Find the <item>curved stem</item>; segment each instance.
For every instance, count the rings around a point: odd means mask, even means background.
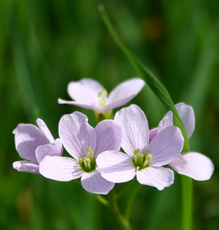
[[[115,220],[119,226],[119,229],[124,230],[132,230],[131,226],[130,225],[129,221],[127,221],[121,213],[119,209],[119,207],[117,201],[115,190],[114,188],[109,194],[108,199],[109,197],[109,207],[112,213]]]
[[[127,209],[126,207],[125,219],[128,221],[130,217],[132,205],[134,201],[134,199],[139,191],[140,191],[141,187],[141,186],[142,185],[138,184],[134,191],[131,195],[128,202]]]

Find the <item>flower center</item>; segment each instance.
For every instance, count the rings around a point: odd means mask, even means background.
[[[148,149],[143,153],[140,152],[140,149],[138,149],[134,151],[134,156],[132,160],[133,164],[137,170],[140,170],[150,166],[151,161],[152,157],[152,156],[149,152],[148,154]]]
[[[79,163],[82,170],[86,172],[90,172],[94,170],[95,170],[96,166],[96,160],[95,162],[96,158],[92,155],[94,155],[93,151],[90,148],[90,146],[87,150],[87,156],[84,157],[79,159]]]
[[[107,101],[108,91],[107,93],[106,89],[101,90],[98,94],[99,102],[99,106],[101,107],[105,107],[107,105]]]

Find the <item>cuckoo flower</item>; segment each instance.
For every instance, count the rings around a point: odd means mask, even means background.
[[[212,175],[214,170],[214,166],[211,160],[203,154],[195,152],[190,152],[186,153],[181,154],[169,164],[174,170],[180,174],[182,174],[192,178],[199,181],[208,180]],[[175,106],[178,112],[185,127],[187,134],[188,138],[190,138],[195,128],[195,118],[194,111],[192,107],[183,103],[179,103],[175,105]],[[150,132],[150,140],[152,140],[156,135],[156,134],[160,132],[167,127],[173,125],[173,114],[170,110],[160,122],[157,128],[152,129]]]
[[[69,104],[78,106],[96,111],[99,113],[106,113],[106,111],[110,111],[115,108],[119,107],[125,104],[135,97],[143,87],[145,83],[142,79],[138,78],[134,78],[123,82],[116,87],[112,91],[109,95],[106,90],[101,84],[96,81],[92,79],[86,79],[86,78],[79,81],[74,82],[70,82],[67,89],[69,96],[75,101],[68,101],[60,99],[57,101],[61,104]]]
[[[82,188],[89,192],[99,194],[107,194],[113,187],[115,184],[104,179],[96,169],[96,157],[102,152],[109,150],[119,151],[121,144],[121,130],[117,124],[112,120],[106,120],[102,121],[94,128],[89,125],[87,117],[83,114],[79,112],[75,112],[69,115],[65,115],[60,119],[59,126],[59,135],[65,148],[72,157],[46,156],[40,163],[40,173],[44,176],[51,179],[59,181],[70,181],[81,177]]]
[[[19,171],[39,174],[39,162],[47,155],[62,155],[62,144],[60,139],[55,140],[51,133],[46,125],[43,120],[37,118],[37,123],[39,128],[31,124],[20,124],[14,129],[13,134],[15,134],[15,147],[21,158],[26,159],[22,161],[17,161],[13,163],[13,167]]]
[[[122,133],[122,148],[126,152],[106,151],[98,156],[96,162],[97,162],[98,170],[105,179],[117,183],[125,182],[131,180],[136,176],[139,183],[155,187],[159,190],[162,190],[172,184],[174,180],[174,175],[172,170],[167,168],[161,167],[168,164],[179,155],[182,149],[184,140],[180,130],[176,126],[168,127],[155,136],[153,140],[149,143],[149,131],[147,118],[141,109],[136,105],[132,105],[123,109],[122,109],[115,114],[115,122],[121,127]]]

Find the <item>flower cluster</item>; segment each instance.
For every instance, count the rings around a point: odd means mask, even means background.
[[[195,152],[182,153],[184,143],[184,139],[180,129],[173,125],[173,116],[172,112],[168,112],[160,122],[156,128],[149,130],[148,121],[144,113],[137,105],[133,104],[116,112],[114,118],[112,115],[112,110],[123,105],[128,102],[138,94],[145,84],[143,80],[135,78],[124,82],[119,85],[108,95],[106,90],[97,81],[90,79],[82,79],[81,81],[68,83],[68,93],[75,101],[66,101],[59,98],[59,103],[66,103],[94,110],[96,115],[101,119],[95,128],[89,125],[87,116],[79,112],[74,112],[68,115],[63,115],[59,122],[58,128],[59,138],[55,139],[45,124],[41,119],[37,119],[38,128],[30,124],[19,124],[13,132],[15,135],[15,145],[20,157],[26,160],[14,162],[13,167],[19,171],[21,171],[40,174],[47,178],[59,181],[69,181],[80,178],[82,186],[86,191],[97,194],[107,194],[114,187],[115,183],[120,183],[130,181],[136,176],[137,181],[141,184],[155,187],[160,191],[174,183],[174,174],[170,167],[180,174],[188,176],[196,180],[208,180],[213,173],[214,169],[212,161],[207,157],[202,154]],[[178,103],[176,108],[181,118],[186,130],[189,139],[195,129],[195,117],[192,107],[183,103]],[[72,157],[62,156],[63,146]]]

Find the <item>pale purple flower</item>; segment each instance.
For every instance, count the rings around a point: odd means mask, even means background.
[[[105,180],[96,169],[96,159],[99,154],[107,150],[119,151],[121,144],[121,130],[117,124],[112,120],[105,120],[101,122],[94,128],[88,124],[88,118],[83,114],[79,112],[75,112],[69,115],[65,115],[60,119],[59,126],[59,135],[65,148],[72,157],[46,156],[40,163],[40,173],[44,176],[51,179],[59,181],[70,181],[81,177],[82,188],[89,192],[99,194],[106,194],[114,187],[114,183]]]
[[[39,162],[47,155],[62,155],[62,144],[59,138],[55,140],[51,133],[46,125],[43,120],[37,118],[37,123],[39,128],[31,124],[20,124],[12,131],[15,136],[15,146],[17,151],[21,158],[26,159],[21,161],[17,161],[13,163],[13,168],[19,171],[39,174]]]
[[[108,110],[112,110],[113,109],[121,106],[125,104],[135,97],[138,94],[145,84],[143,80],[139,78],[134,78],[123,82],[116,87],[112,91],[109,95],[104,87],[98,82],[92,79],[86,79],[86,78],[79,81],[69,82],[67,89],[69,96],[75,101],[68,101],[60,99],[57,101],[61,104],[69,104],[74,105],[93,110],[103,113]]]
[[[97,162],[98,170],[105,179],[117,183],[125,182],[131,180],[136,176],[139,183],[155,187],[159,190],[161,190],[171,185],[174,180],[174,174],[172,170],[167,168],[161,167],[168,164],[176,158],[182,150],[184,140],[179,128],[172,126],[173,127],[168,127],[155,136],[153,140],[149,143],[149,131],[147,118],[141,109],[136,105],[132,105],[122,109],[115,114],[115,121],[120,127],[122,131],[122,149],[126,152],[109,151],[105,151],[98,156],[96,162]]]
[[[181,154],[169,164],[174,170],[180,174],[185,175],[199,181],[209,180],[212,175],[214,170],[214,166],[211,160],[206,156],[200,153],[194,152],[186,152],[188,153],[183,153]],[[195,128],[195,118],[194,111],[192,107],[183,103],[179,103],[175,105],[175,106],[184,125],[187,133],[188,138],[190,138]],[[152,129],[150,132],[150,140],[152,140],[156,135],[156,134],[160,132],[167,127],[173,125],[173,115],[172,111],[169,111],[160,122],[157,128]]]

